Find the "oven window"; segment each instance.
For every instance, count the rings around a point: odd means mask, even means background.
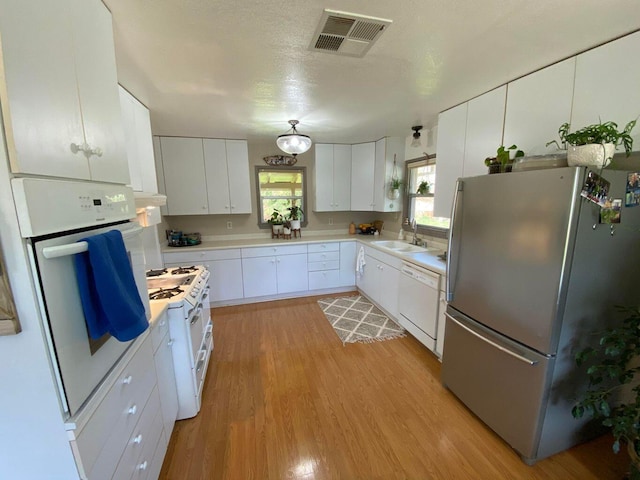
[[[260,228],[270,228],[268,221],[276,211],[286,220],[290,207],[297,206],[306,212],[306,167],[256,167],[257,204],[259,209],[258,223]],[[306,226],[306,216],[303,215],[301,225]]]

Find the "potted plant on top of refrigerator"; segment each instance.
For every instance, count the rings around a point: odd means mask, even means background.
[[[628,308],[618,308],[627,314],[621,325],[608,329],[601,334],[598,348],[588,347],[578,352],[575,357],[578,366],[585,368],[589,379],[589,387],[572,409],[572,414],[576,419],[588,415],[601,421],[602,425],[610,428],[614,438],[613,449],[616,453],[620,450],[621,442],[625,443],[631,462],[629,479],[634,480],[640,479],[640,385],[636,376],[640,371],[640,367],[637,358],[640,354],[640,307]]]
[[[617,147],[623,145],[627,157],[631,154],[633,142],[630,132],[636,124],[636,120],[632,120],[620,131],[617,124],[611,121],[586,126],[569,134],[570,125],[568,122],[561,125],[558,131],[561,144],[556,140],[549,141],[546,146],[554,144],[560,149],[567,148],[567,162],[569,166],[592,166],[602,168],[606,167],[611,161]]]
[[[520,150],[515,144],[507,148],[503,145],[499,146],[495,157],[489,157],[485,159],[485,164],[489,169],[489,174],[505,172],[511,172],[514,160],[525,155],[524,151]],[[511,158],[511,151],[515,150],[515,154],[513,158]]]

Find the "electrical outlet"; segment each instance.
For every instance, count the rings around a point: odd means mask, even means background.
[[[330,217],[329,220],[329,225],[333,225],[333,218]]]
[[[232,222],[230,221],[227,222],[227,227],[225,228],[229,229],[232,229]]]

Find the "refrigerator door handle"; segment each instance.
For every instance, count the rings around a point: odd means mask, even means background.
[[[452,316],[448,313],[445,313],[445,316],[450,320],[454,322],[459,326],[469,333],[473,335],[479,339],[499,350],[513,357],[518,360],[532,366],[538,365],[538,360],[532,360],[509,349],[503,346],[496,343],[477,332],[468,327]]]
[[[448,252],[446,266],[446,276],[447,278],[446,293],[448,303],[454,299],[455,278],[455,274],[457,270],[457,262],[459,250],[459,242],[455,234],[456,230],[456,213],[463,188],[463,183],[461,179],[457,179],[453,202],[450,222],[449,239]],[[455,265],[452,259],[455,259]]]

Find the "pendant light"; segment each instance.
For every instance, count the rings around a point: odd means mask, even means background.
[[[291,129],[288,133],[278,136],[276,142],[277,146],[283,151],[295,157],[298,154],[306,152],[311,147],[312,142],[309,136],[297,132],[296,125],[300,122],[297,120],[289,120],[289,124],[291,125]]]
[[[414,126],[410,129],[414,130],[413,137],[413,139],[410,146],[414,148],[420,147],[421,146],[421,142],[420,137],[421,137],[420,130],[424,127],[420,126]]]

